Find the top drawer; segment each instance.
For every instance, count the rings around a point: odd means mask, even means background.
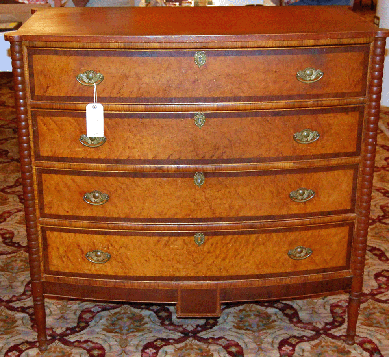
[[[193,50],[88,50],[44,49],[29,48],[28,53],[28,61],[30,77],[31,99],[37,101],[93,102],[93,87],[80,84],[76,79],[78,75],[92,70],[103,75],[104,79],[97,87],[98,101],[105,103],[132,103],[169,104],[239,102],[247,102],[325,98],[345,98],[365,95],[369,50],[369,45],[276,49],[216,50],[197,51]],[[310,68],[320,70],[323,74],[319,80],[304,82],[297,80],[297,73]],[[205,63],[201,65],[195,64],[195,56],[200,52],[206,55]]]

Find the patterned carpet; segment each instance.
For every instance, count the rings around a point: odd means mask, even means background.
[[[0,73],[0,297],[0,356],[13,357],[41,356],[60,357],[78,356],[107,357],[131,356],[148,357],[255,357],[261,356],[332,357],[389,356],[389,143],[389,139],[381,130],[379,135],[370,230],[363,299],[357,333],[357,343],[351,347],[344,343],[347,295],[337,295],[313,299],[230,305],[224,306],[220,319],[177,319],[174,307],[168,306],[102,303],[46,299],[50,347],[43,355],[38,351],[34,324],[22,203],[22,194],[19,170],[16,127],[11,75]],[[383,108],[381,127],[389,132],[389,109]]]

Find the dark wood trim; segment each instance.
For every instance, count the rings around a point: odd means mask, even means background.
[[[367,60],[370,52],[370,47],[367,43],[366,45],[338,46],[294,48],[255,49],[233,49],[207,50],[207,57],[243,56],[262,56],[310,54],[321,55],[331,53],[366,52],[366,58]],[[146,50],[148,49],[131,51],[127,50],[111,50],[101,51],[92,49],[88,50],[61,49],[45,48],[31,48],[28,50],[29,56],[38,55],[77,56],[88,57],[163,57],[185,57],[192,58],[196,50]]]
[[[220,300],[223,302],[233,302],[270,300],[274,300],[282,298],[289,298],[306,296],[310,296],[318,294],[334,292],[342,292],[350,290],[351,286],[352,277],[348,277],[344,278],[324,280],[318,282],[307,282],[288,284],[283,284],[281,287],[277,285],[262,287],[247,287],[243,289],[221,289],[220,295]]]
[[[140,235],[150,237],[165,237],[163,236],[181,237],[185,236],[192,237],[194,232],[180,231],[161,231],[157,230],[151,231],[141,231],[127,230],[123,231],[111,230],[100,230],[92,231],[89,229],[81,229],[66,227],[55,227],[51,226],[49,227],[41,227],[43,234],[47,231],[87,234],[94,235],[105,235],[136,236]],[[216,230],[208,231],[207,234],[215,236],[236,235],[246,235],[266,233],[270,232],[275,233],[297,231],[306,231],[329,228],[349,226],[353,232],[354,221],[345,221],[343,222],[329,223],[310,225],[307,226],[302,224],[292,227],[265,228],[263,229],[252,229],[227,231],[223,230]]]
[[[41,226],[52,227],[62,227],[67,226],[74,229],[114,230],[119,232],[128,230],[140,232],[158,231],[163,232],[163,231],[170,232],[174,231],[189,232],[193,233],[200,232],[223,230],[230,231],[238,231],[281,228],[301,226],[318,225],[354,221],[356,216],[355,212],[341,215],[329,215],[311,218],[301,219],[296,220],[295,218],[287,219],[270,220],[262,221],[242,221],[236,222],[232,221],[218,222],[179,222],[175,223],[169,222],[165,223],[159,222],[152,223],[146,222],[119,222],[111,223],[107,222],[77,221],[43,218],[38,219]]]
[[[143,282],[146,280],[157,284],[161,282],[174,282],[181,284],[191,282],[201,283],[206,281],[219,283],[224,282],[228,282],[232,280],[243,280],[248,279],[255,280],[275,278],[302,277],[311,274],[316,274],[335,273],[344,271],[348,271],[349,265],[349,258],[346,266],[341,266],[329,268],[296,271],[292,273],[278,273],[270,274],[219,276],[170,276],[123,276],[99,274],[73,273],[50,270],[47,264],[49,260],[46,252],[44,252],[45,260],[44,272],[46,276],[54,277],[60,281],[63,278],[78,278],[99,279],[111,279],[117,281],[121,281],[125,282],[130,281],[135,283],[138,282]],[[44,248],[47,249],[46,237],[44,237]]]
[[[48,295],[74,298],[98,300],[123,301],[127,301],[151,303],[174,303],[178,302],[178,290],[194,288],[191,286],[177,285],[177,288],[156,289],[134,288],[133,289],[116,287],[113,289],[101,286],[83,286],[63,283],[59,283],[44,281],[44,292]],[[317,294],[328,293],[342,292],[350,290],[352,277],[339,278],[317,281],[310,281],[298,283],[255,287],[237,287],[220,288],[220,303],[251,301],[272,300],[283,298],[288,298],[310,296]],[[216,290],[216,285],[205,283],[204,287],[210,288],[213,286]]]
[[[102,171],[92,172],[85,170],[66,170],[46,168],[38,168],[37,170],[40,175],[44,174],[65,175],[99,177],[120,177],[143,178],[192,178],[195,171],[189,172],[152,172],[142,171],[142,167],[140,167],[139,171],[133,172]],[[273,176],[289,174],[289,175],[305,173],[324,172],[348,170],[357,170],[359,165],[353,164],[351,165],[341,165],[329,167],[319,167],[303,169],[304,168],[281,170],[275,170],[270,172],[266,170],[258,171],[247,170],[231,171],[223,171],[207,172],[205,176],[209,178],[216,177],[236,177],[259,176]]]
[[[142,111],[147,112],[190,112],[207,111],[205,112],[218,111],[273,110],[278,109],[293,109],[311,107],[317,107],[318,108],[328,106],[334,107],[343,106],[365,105],[366,101],[366,96],[361,97],[354,97],[345,99],[339,98],[320,98],[307,101],[283,101],[261,102],[237,102],[215,103],[169,104],[154,104],[150,103],[146,104],[116,103],[104,103],[104,108],[106,112],[138,112]],[[72,101],[68,102],[62,102],[55,103],[55,109],[59,110],[74,111],[85,111],[86,103]],[[44,102],[30,101],[31,108],[46,110],[53,110],[53,102]]]
[[[203,288],[182,288],[178,289],[178,299],[176,307],[176,311],[177,317],[198,317],[199,315],[205,317],[216,317],[220,316],[221,312],[220,297],[220,290],[216,287],[212,287],[210,288],[207,287]]]

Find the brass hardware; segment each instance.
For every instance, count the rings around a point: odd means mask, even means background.
[[[194,117],[195,125],[200,128],[205,124],[206,119],[204,114],[202,113],[196,113]]]
[[[319,139],[320,136],[318,132],[310,129],[305,129],[301,131],[294,134],[293,137],[296,142],[302,144],[309,144],[314,142]]]
[[[88,70],[83,73],[80,74],[76,76],[77,81],[83,85],[89,86],[93,86],[95,84],[97,85],[103,81],[104,77],[103,75],[99,73],[92,70]]]
[[[205,64],[206,62],[206,55],[205,51],[197,51],[194,56],[194,61],[199,68]]]
[[[202,233],[196,233],[194,236],[194,241],[198,246],[202,245],[205,241],[205,235]]]
[[[85,146],[93,148],[98,147],[102,145],[106,142],[106,138],[104,137],[87,137],[84,133],[82,136],[81,134],[79,141],[80,139],[81,144],[82,144]]]
[[[313,252],[312,249],[304,247],[305,246],[298,246],[292,250],[290,250],[288,251],[288,255],[291,259],[298,260],[302,260],[308,258],[312,253]]]
[[[83,197],[83,198],[86,203],[93,205],[102,205],[106,203],[109,199],[109,195],[96,190],[93,191],[88,193],[85,193]]]
[[[291,192],[290,195],[289,194],[291,200],[295,202],[305,202],[311,199],[315,196],[315,192],[313,190],[305,188],[300,188],[296,190]]]
[[[196,186],[200,187],[204,184],[205,180],[205,177],[203,173],[201,172],[196,172],[194,176],[194,182]]]
[[[86,253],[86,258],[91,262],[97,264],[103,264],[109,261],[111,257],[111,256],[109,253],[98,250],[94,250]]]
[[[319,80],[323,77],[324,73],[321,70],[312,68],[307,68],[298,72],[297,71],[296,77],[298,80],[304,83],[311,83],[315,82]]]

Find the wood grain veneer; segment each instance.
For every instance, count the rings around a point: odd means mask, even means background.
[[[194,119],[195,113],[107,113],[105,117],[105,130],[107,141],[101,147],[86,149],[80,142],[80,136],[85,133],[85,115],[81,112],[45,111],[36,111],[32,113],[36,151],[35,160],[94,163],[124,163],[147,164],[163,162],[178,163],[199,163],[264,162],[282,161],[299,158],[304,159],[355,156],[360,156],[361,136],[364,111],[364,106],[349,107],[271,111],[205,112],[205,125],[200,128],[195,125]],[[318,131],[320,138],[311,144],[299,144],[293,139],[293,135],[307,128]],[[69,131],[69,127],[75,128]]]
[[[94,299],[176,303],[178,317],[219,316],[220,303],[305,296],[350,290],[346,343],[354,343],[362,287],[386,38],[389,32],[362,20],[346,7],[326,6],[296,7],[120,8],[95,8],[53,9],[37,12],[20,30],[4,35],[11,43],[20,144],[21,166],[35,316],[40,350],[47,349],[44,297],[48,295]],[[105,144],[97,149],[80,145],[79,138],[85,132],[84,106],[93,99],[93,88],[79,84],[75,77],[87,70],[101,71],[105,78],[97,87],[98,100],[105,106]],[[83,194],[99,189],[111,196],[106,204],[92,207],[83,201]],[[300,83],[295,72],[307,68],[320,69],[325,73],[320,80],[310,83]],[[293,134],[304,129],[318,130],[320,139],[310,144],[295,144]],[[304,203],[291,202],[288,193],[301,187],[312,188],[316,196]],[[102,265],[86,260],[85,253],[95,250],[107,251],[112,258]],[[288,251],[299,246],[312,248],[312,254],[300,260],[290,259]],[[192,57],[199,49],[207,54],[206,64],[199,68]],[[206,180],[202,187],[195,186],[193,178],[196,171],[202,171]],[[205,125],[199,129],[194,123],[194,115],[200,112],[206,115]],[[198,238],[197,233],[204,234],[204,243]]]
[[[363,96],[366,91],[366,74],[368,61],[369,45],[360,46],[284,49],[207,51],[207,65],[200,68],[194,64],[194,51],[81,51],[42,49],[30,49],[29,55],[31,98],[36,101],[59,101],[72,99],[78,101],[90,101],[94,90],[75,81],[62,82],[63,74],[72,78],[91,68],[104,75],[104,80],[98,87],[98,96],[102,102],[143,103],[176,103],[249,101],[306,99]],[[308,62],[314,68],[319,67],[325,74],[322,80],[308,84],[296,81],[296,72],[305,69]]]
[[[156,280],[160,277],[180,277],[182,281],[196,277],[218,277],[222,280],[229,280],[235,276],[256,276],[285,273],[303,273],[332,271],[347,268],[349,261],[349,240],[352,227],[347,224],[332,226],[286,229],[255,233],[243,232],[232,234],[225,232],[205,232],[205,242],[198,247],[194,242],[194,233],[178,234],[170,233],[142,234],[135,232],[124,236],[113,231],[83,232],[46,229],[44,236],[44,249],[46,257],[45,273],[52,274],[80,276],[100,275],[99,277],[108,275],[137,277],[141,276]],[[86,253],[97,249],[111,254],[111,259],[105,264],[91,264],[85,257]],[[300,245],[309,247],[314,251],[309,258],[302,260],[291,260],[286,253]],[[282,240],[282,249],[278,248]]]
[[[199,219],[220,219],[232,217],[239,219],[250,217],[264,218],[270,216],[296,216],[321,215],[325,212],[338,213],[351,213],[354,208],[356,171],[355,167],[336,167],[331,169],[269,172],[264,171],[225,173],[206,173],[204,186],[199,187],[194,184],[193,173],[172,174],[122,173],[93,173],[86,171],[51,170],[43,169],[38,171],[38,185],[41,198],[40,217],[99,220],[103,217],[106,221],[135,220],[150,221],[154,220]],[[83,199],[84,194],[96,190],[109,195],[109,199],[105,204],[96,206],[86,203]],[[315,197],[306,202],[293,202],[288,194],[301,188],[313,189]]]

